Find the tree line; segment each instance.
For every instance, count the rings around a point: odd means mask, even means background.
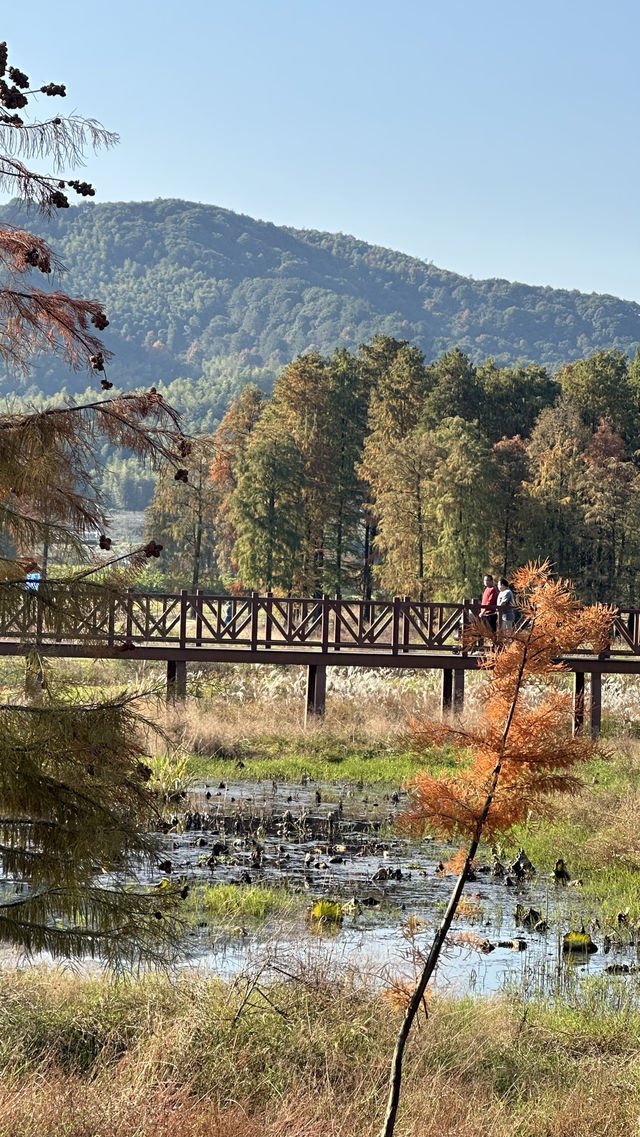
[[[316,351],[297,356],[277,377],[271,397],[250,383],[233,402],[214,433],[196,440],[187,484],[161,478],[147,513],[147,528],[166,545],[164,570],[195,586],[269,590],[294,594],[403,595],[425,599],[476,595],[486,570],[506,575],[531,558],[549,559],[557,571],[573,580],[583,598],[636,604],[635,576],[640,564],[640,355],[630,360],[622,351],[602,351],[565,365],[554,377],[543,366],[500,367],[491,360],[477,366],[458,348],[431,362],[409,342],[380,334],[354,354],[341,348],[327,358]]]

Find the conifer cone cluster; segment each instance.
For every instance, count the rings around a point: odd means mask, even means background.
[[[67,180],[66,185],[74,189],[79,196],[95,196],[95,188],[89,183],[75,179],[73,180]]]
[[[19,69],[13,66],[9,67],[9,77],[14,84],[19,88],[28,89],[29,85],[29,80],[27,75]]]
[[[0,79],[0,104],[9,110],[18,110],[23,108],[27,105],[28,101],[27,97],[15,85],[10,87],[3,79]]]

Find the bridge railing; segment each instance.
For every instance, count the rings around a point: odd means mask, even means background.
[[[347,599],[339,597],[278,597],[269,593],[235,597],[210,595],[204,592],[152,593],[129,590],[117,593],[97,586],[78,605],[71,590],[62,599],[54,581],[44,581],[36,591],[0,591],[0,640],[47,642],[94,641],[112,647],[138,643],[192,647],[234,647],[256,651],[291,648],[330,652],[380,652],[406,654],[434,651],[454,652],[471,649],[462,632],[480,611],[478,601],[440,602],[418,602],[405,597],[388,601]],[[621,609],[613,622],[611,655],[640,655],[640,609]]]

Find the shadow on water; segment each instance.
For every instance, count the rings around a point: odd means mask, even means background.
[[[452,888],[453,879],[438,868],[455,849],[427,840],[416,842],[403,837],[393,824],[408,800],[402,791],[382,794],[360,785],[226,781],[192,789],[164,835],[167,853],[164,869],[195,885],[216,884],[280,886],[299,901],[286,914],[230,928],[229,923],[204,918],[188,938],[189,963],[230,976],[254,962],[316,953],[348,965],[364,966],[381,977],[411,973],[419,950],[426,950]],[[579,974],[622,973],[635,968],[638,956],[635,945],[604,935],[599,926],[597,906],[577,890],[536,872],[495,874],[489,859],[467,884],[453,939],[438,973],[438,984],[456,991],[494,992],[514,983],[540,994],[561,990]],[[344,917],[336,927],[313,930],[307,916],[314,901],[322,897],[340,901]],[[563,952],[563,934],[584,927],[590,931],[598,950],[591,954]]]

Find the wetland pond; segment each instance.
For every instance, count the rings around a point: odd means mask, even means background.
[[[187,935],[188,966],[229,976],[249,967],[278,967],[278,961],[324,960],[326,965],[362,968],[382,982],[414,975],[415,948],[427,951],[455,881],[438,868],[456,849],[429,840],[415,841],[402,836],[393,823],[408,801],[402,792],[368,786],[306,782],[301,784],[228,780],[190,789],[165,836],[164,873],[187,880],[196,906],[195,926]],[[453,932],[454,943],[447,948],[437,974],[437,985],[458,994],[495,992],[512,983],[538,993],[560,990],[580,975],[634,973],[640,955],[627,930],[601,928],[597,903],[570,883],[563,885],[547,873],[496,868],[488,856],[467,884]],[[207,885],[232,885],[232,893],[258,885],[285,898],[281,909],[256,918],[242,913],[229,921],[206,914]],[[563,953],[563,935],[586,928],[597,950],[588,955]],[[322,898],[340,904],[340,920],[319,925],[309,916],[313,904]]]

